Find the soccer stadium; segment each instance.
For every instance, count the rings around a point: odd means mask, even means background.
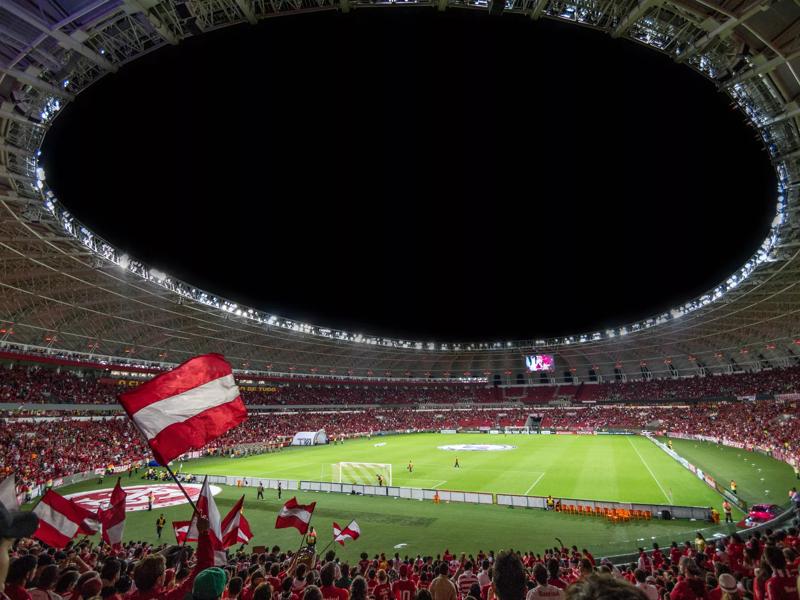
[[[0,562],[0,598],[15,600],[177,600],[190,596],[196,600],[533,600],[541,598],[797,599],[800,589],[800,80],[800,4],[795,0],[182,0],[0,0]],[[443,270],[436,277],[460,290],[452,305],[488,289],[501,307],[507,296],[542,296],[568,330],[547,329],[547,314],[517,335],[460,327],[455,336],[426,330],[440,315],[410,333],[398,322],[417,305],[384,307],[388,325],[326,318],[327,295],[307,289],[311,307],[255,300],[218,282],[219,268],[198,257],[170,260],[157,241],[184,227],[134,224],[139,208],[114,199],[82,206],[47,177],[52,170],[74,171],[82,159],[78,113],[118,139],[130,136],[109,118],[138,123],[132,112],[172,111],[159,92],[169,79],[187,86],[179,67],[157,80],[156,70],[258,35],[297,39],[305,22],[322,40],[325,28],[345,27],[338,49],[315,48],[339,64],[353,59],[353,31],[394,22],[426,28],[492,27],[494,41],[524,31],[564,37],[584,54],[627,48],[664,80],[663,93],[684,94],[671,72],[702,83],[761,152],[712,177],[714,185],[746,186],[750,168],[768,170],[767,212],[754,247],[732,240],[748,256],[721,276],[704,274],[702,293],[662,295],[634,320],[621,310],[585,329],[583,317],[622,280],[647,279],[622,267],[577,288],[585,311],[557,308],[562,279],[478,277],[463,288]],[[214,130],[234,116],[223,100],[240,88],[211,65],[199,77],[213,85]],[[244,265],[248,286],[279,287],[281,271],[294,270],[265,254]],[[172,166],[105,148],[98,153],[129,168],[134,180]],[[346,306],[378,274],[354,267],[354,279],[328,285]],[[123,241],[92,218],[94,209],[131,223],[132,237]],[[259,173],[226,171],[197,168],[196,176],[243,180],[257,190]],[[666,266],[650,265],[664,286],[676,285],[688,267],[677,260]],[[394,285],[421,299],[442,293],[405,284],[403,264],[388,267]],[[347,268],[318,256],[308,280]],[[722,192],[718,221],[745,210]],[[673,155],[713,142],[697,137],[666,148]],[[432,244],[419,252],[429,265],[447,262]],[[697,250],[696,263],[712,259],[711,238]],[[233,225],[260,241],[244,214]],[[211,253],[233,241],[212,231]],[[328,96],[308,104],[343,112]],[[271,116],[285,126],[297,117],[286,110]],[[236,155],[219,137],[210,152]],[[87,171],[73,185],[91,195]],[[135,184],[110,175],[122,193]],[[374,253],[367,235],[357,253]],[[514,238],[508,221],[497,235]],[[554,256],[568,247],[536,249]],[[635,235],[622,225],[612,237]],[[218,198],[220,229],[228,226]],[[575,129],[593,129],[590,116]],[[714,127],[704,113],[697,126]],[[627,178],[623,168],[605,179]],[[294,160],[311,170],[309,156]],[[390,72],[394,58],[376,68]]]

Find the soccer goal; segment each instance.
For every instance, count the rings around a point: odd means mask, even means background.
[[[345,462],[340,462],[332,465],[332,481],[338,483],[350,483],[368,485],[379,485],[378,475],[381,475],[383,486],[388,486],[392,485],[392,465],[383,463]]]

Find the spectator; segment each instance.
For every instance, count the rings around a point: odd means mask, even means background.
[[[327,562],[320,571],[320,576],[321,584],[320,591],[324,600],[348,600],[349,595],[348,590],[335,586],[334,582],[336,578],[336,571],[337,565],[333,562]]]
[[[635,587],[640,588],[649,600],[658,600],[659,596],[658,589],[653,585],[647,582],[648,573],[641,569],[636,569],[634,573],[636,582]]]
[[[492,590],[495,597],[499,600],[524,600],[527,591],[525,569],[518,555],[512,552],[501,552],[497,557],[494,564],[494,575],[492,583]]]
[[[670,600],[704,600],[706,597],[706,586],[700,569],[690,557],[685,556],[680,559],[679,570],[683,578],[677,582],[670,595]]]
[[[468,595],[472,585],[478,583],[478,578],[473,572],[473,563],[467,560],[464,564],[464,570],[458,577],[457,583],[458,591],[462,597]]]
[[[644,592],[623,579],[619,579],[608,575],[593,575],[570,586],[566,594],[566,600],[648,600]]]
[[[438,576],[430,583],[429,590],[433,600],[458,600],[457,588],[449,578],[449,566],[447,562],[443,562],[439,565]]]
[[[32,600],[61,600],[61,597],[53,591],[58,580],[59,576],[59,570],[56,564],[51,564],[44,567],[40,572],[36,580],[34,588],[29,591]]]
[[[770,545],[764,549],[764,556],[772,571],[772,576],[766,581],[766,600],[798,600],[797,580],[787,572],[785,558],[781,549],[776,546]]]
[[[565,595],[564,591],[560,588],[552,585],[548,583],[549,574],[547,569],[541,564],[536,564],[533,569],[533,576],[534,580],[537,585],[528,592],[525,600],[562,600]]]
[[[16,559],[11,563],[6,577],[5,588],[5,593],[10,600],[31,600],[31,596],[25,587],[32,581],[37,565],[37,560],[35,556],[31,555],[26,555]]]

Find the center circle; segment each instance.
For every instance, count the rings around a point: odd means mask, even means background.
[[[468,451],[485,452],[506,451],[516,449],[516,446],[501,444],[453,444],[440,446],[437,449],[448,451]]]

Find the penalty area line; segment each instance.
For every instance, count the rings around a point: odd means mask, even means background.
[[[531,485],[526,491],[524,495],[528,495],[528,494],[539,482],[543,477],[545,474],[545,472],[542,472],[539,476]]]
[[[639,451],[633,443],[630,437],[626,437],[633,448],[648,471],[659,487],[668,503],[671,504],[673,503],[669,497],[661,484],[647,463],[644,459]]]

